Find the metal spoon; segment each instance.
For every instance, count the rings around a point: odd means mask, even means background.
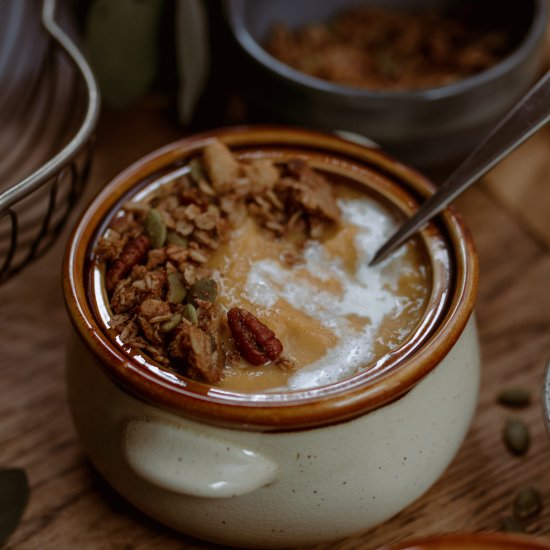
[[[400,228],[375,254],[369,265],[375,265],[385,258],[425,225],[430,219],[439,213],[454,199],[544,125],[550,121],[550,70],[515,106],[484,140],[445,181],[431,197]]]

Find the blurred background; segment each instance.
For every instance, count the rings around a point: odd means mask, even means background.
[[[150,90],[166,93],[174,117],[189,130],[250,122],[281,123],[352,132],[370,138],[403,161],[428,171],[441,173],[466,155],[510,108],[544,70],[544,45],[548,16],[547,0],[514,0],[504,3],[493,0],[412,0],[404,1],[348,0],[336,2],[313,0],[235,0],[202,2],[197,0],[135,2],[128,0],[74,2],[82,42],[98,81],[106,108],[125,109]]]
[[[92,159],[97,163],[94,180],[106,182],[114,173],[100,167],[125,157],[120,152],[130,150],[143,153],[172,139],[204,129],[250,123],[290,124],[340,133],[351,139],[378,144],[397,159],[419,169],[439,183],[481,140],[548,67],[548,0],[483,1],[459,0],[347,0],[343,1],[285,0],[4,0],[0,5],[0,114],[2,155],[0,159],[0,281],[6,280],[53,245],[84,189]],[[501,193],[515,204],[518,192],[513,185]],[[104,147],[117,152],[111,156],[100,154]]]

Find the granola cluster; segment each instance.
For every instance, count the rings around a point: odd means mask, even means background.
[[[434,11],[406,12],[371,6],[364,6],[344,11],[328,21],[291,29],[281,23],[273,27],[266,43],[266,49],[275,57],[294,68],[318,78],[346,85],[371,89],[414,89],[441,86],[483,71],[500,61],[510,51],[510,40],[507,34],[489,22],[480,21],[475,10],[447,14]]]
[[[288,368],[289,360],[282,356],[282,345],[273,332],[249,312],[236,307],[226,311],[217,303],[219,273],[213,273],[208,264],[212,254],[221,244],[230,240],[232,230],[239,227],[249,215],[274,238],[287,239],[292,234],[295,247],[311,238],[319,238],[325,228],[339,220],[340,212],[329,183],[306,163],[297,159],[280,166],[268,159],[238,160],[222,142],[212,141],[189,165],[189,173],[151,193],[143,200],[126,203],[95,247],[95,261],[105,269],[105,287],[112,313],[109,325],[125,346],[145,353],[155,361],[189,377],[214,383],[222,378],[226,362],[236,353],[255,366],[275,360],[283,368]]]

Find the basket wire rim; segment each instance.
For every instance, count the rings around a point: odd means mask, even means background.
[[[88,98],[86,111],[81,125],[69,143],[60,151],[37,169],[30,175],[15,184],[0,194],[0,212],[11,208],[18,202],[31,194],[44,183],[49,180],[80,152],[92,136],[99,116],[100,106],[100,97],[99,90],[92,71],[86,60],[77,47],[57,23],[55,19],[57,0],[44,0],[42,10],[42,24],[49,35],[64,51],[76,66],[83,78]]]

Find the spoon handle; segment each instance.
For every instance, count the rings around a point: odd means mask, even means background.
[[[438,189],[400,228],[376,253],[369,265],[374,265],[382,260],[407,240],[428,221],[442,210],[455,198],[544,125],[550,121],[550,70],[513,108],[490,133],[445,181]]]

